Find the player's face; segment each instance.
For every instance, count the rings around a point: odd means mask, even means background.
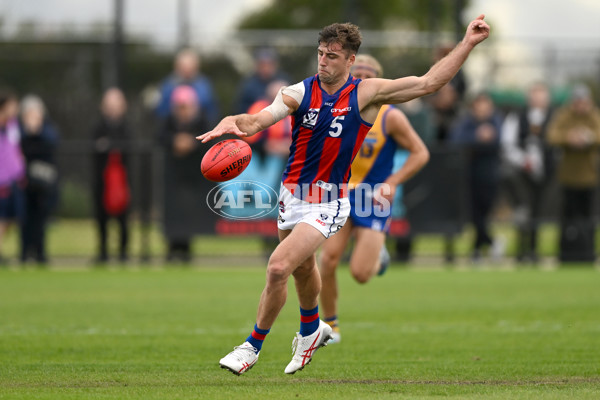
[[[377,76],[376,71],[370,66],[366,64],[360,64],[356,63],[358,64],[353,65],[351,69],[351,72],[354,77],[361,80],[378,77]]]
[[[327,84],[334,84],[347,78],[350,68],[355,60],[355,55],[348,56],[347,52],[343,49],[341,44],[335,43],[328,45],[324,43],[321,43],[318,48],[318,74],[321,81]]]

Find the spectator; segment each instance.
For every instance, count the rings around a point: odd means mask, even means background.
[[[274,81],[289,81],[288,76],[279,70],[278,56],[274,49],[270,48],[261,48],[255,54],[255,68],[254,73],[243,81],[239,90],[238,99],[237,112],[244,113],[251,107],[253,103],[265,97],[268,85]]]
[[[198,224],[191,215],[198,206],[206,201],[206,194],[209,183],[203,179],[199,179],[199,171],[203,155],[210,146],[200,146],[199,142],[195,140],[196,136],[207,131],[209,126],[208,121],[204,118],[197,94],[190,86],[179,86],[173,91],[171,99],[171,114],[167,119],[159,135],[159,140],[165,151],[164,183],[165,189],[164,210],[163,214],[165,234],[169,244],[167,260],[189,262],[191,258],[190,240],[197,229]]]
[[[517,261],[524,261],[528,259],[535,263],[538,259],[537,250],[537,238],[543,201],[543,196],[550,183],[553,174],[554,160],[553,149],[547,144],[547,127],[552,115],[550,92],[544,83],[536,83],[529,88],[526,107],[520,111],[510,113],[506,118],[502,127],[502,155],[507,169],[506,176],[510,196],[515,204],[514,209],[515,223],[518,230],[517,241]]]
[[[501,118],[495,107],[493,102],[489,95],[483,93],[478,95],[472,100],[468,112],[462,117],[458,119],[451,135],[453,141],[466,149],[468,180],[470,191],[472,219],[475,229],[475,238],[472,255],[473,261],[478,262],[485,247],[491,246],[491,253],[494,258],[502,256],[504,244],[501,239],[493,241],[489,230],[488,221],[496,196],[499,179]]]
[[[421,98],[417,98],[407,102],[396,105],[406,116],[416,132],[418,132],[420,137],[426,145],[432,145],[436,140],[436,128],[433,123],[433,111],[430,105]]]
[[[104,92],[101,104],[101,116],[92,133],[94,149],[93,180],[94,187],[93,189],[96,221],[98,227],[99,247],[96,261],[101,264],[108,261],[107,237],[108,235],[107,226],[110,218],[114,218],[118,221],[120,229],[119,254],[119,260],[124,263],[128,258],[128,243],[129,239],[128,216],[129,205],[128,158],[130,131],[126,120],[127,102],[122,91],[117,88],[110,88]]]
[[[163,119],[169,117],[171,110],[171,99],[174,89],[181,85],[186,85],[192,87],[196,93],[200,105],[206,118],[212,123],[216,123],[219,117],[219,109],[210,80],[199,73],[200,67],[200,57],[193,49],[183,49],[175,57],[173,73],[162,82],[160,89],[160,99],[156,111],[157,115]]]
[[[292,127],[291,116],[287,116],[268,128],[249,137],[241,138],[250,144],[252,151],[252,161],[240,176],[235,179],[239,181],[250,181],[254,183],[246,183],[246,187],[261,192],[261,185],[265,184],[277,191],[287,159],[291,142],[291,133]],[[280,89],[288,84],[288,82],[276,80],[269,84],[265,96],[253,103],[247,111],[248,114],[256,114],[272,103]],[[259,210],[248,204],[244,207],[226,207],[226,212],[230,215],[243,218],[255,215]],[[263,241],[265,253],[270,254],[277,243],[277,239],[272,237],[265,237]],[[273,209],[268,215],[262,215],[266,218],[277,218],[276,197],[270,198]],[[238,186],[230,186],[233,196],[237,196]]]
[[[21,147],[26,160],[27,182],[25,190],[25,212],[21,235],[21,262],[26,262],[31,255],[39,264],[44,264],[48,261],[45,246],[45,233],[48,220],[57,198],[57,181],[58,175],[55,157],[55,153],[58,142],[58,132],[47,116],[43,101],[36,95],[28,95],[21,101],[21,112],[20,129],[22,134]]]
[[[8,260],[2,255],[2,246],[5,235],[11,224],[15,220],[21,223],[24,215],[24,199],[23,188],[25,181],[25,163],[20,147],[20,133],[17,120],[18,110],[18,104],[16,96],[10,92],[0,91],[0,98],[0,265],[6,264]]]
[[[594,190],[598,182],[598,156],[597,149],[600,142],[600,110],[594,105],[589,88],[580,84],[573,89],[570,103],[559,109],[549,125],[548,140],[550,144],[560,149],[562,153],[558,166],[558,181],[562,189],[561,234],[561,252],[560,257],[562,261],[593,261],[595,257],[594,246],[595,227],[592,219]]]
[[[466,81],[461,68],[452,80],[438,91],[429,97],[429,101],[434,110],[436,132],[435,135],[436,141],[441,144],[447,143],[450,139],[450,133],[451,129],[461,107],[466,90]],[[449,43],[440,46],[435,50],[434,59],[437,62],[451,52],[455,45]]]

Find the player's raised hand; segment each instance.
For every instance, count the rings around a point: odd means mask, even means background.
[[[241,131],[237,125],[235,118],[231,117],[226,117],[212,130],[196,137],[197,140],[201,140],[202,143],[205,143],[213,139],[221,136],[225,134],[234,134],[239,137],[243,137],[248,136],[247,133]]]
[[[484,20],[484,14],[481,14],[474,20],[469,24],[464,38],[464,41],[468,43],[473,46],[477,45],[488,37],[490,32],[490,28]]]

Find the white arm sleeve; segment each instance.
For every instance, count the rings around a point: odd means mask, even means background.
[[[281,120],[290,114],[290,110],[288,106],[284,103],[283,98],[283,94],[290,97],[295,100],[300,105],[305,93],[304,83],[301,82],[287,87],[282,87],[277,94],[272,104],[263,109],[270,112],[276,122]]]
[[[282,88],[282,93],[292,98],[300,105],[302,102],[305,92],[305,87],[303,82],[300,82],[293,85],[286,87]]]

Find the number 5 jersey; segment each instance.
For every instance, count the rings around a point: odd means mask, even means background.
[[[292,141],[288,163],[282,177],[282,183],[295,197],[313,203],[329,202],[338,198],[347,197],[347,184],[350,177],[351,165],[372,125],[361,118],[357,100],[357,88],[360,80],[350,76],[344,85],[335,93],[330,95],[321,88],[319,77],[316,75],[303,81],[305,91],[303,99],[299,107],[292,115]]]

